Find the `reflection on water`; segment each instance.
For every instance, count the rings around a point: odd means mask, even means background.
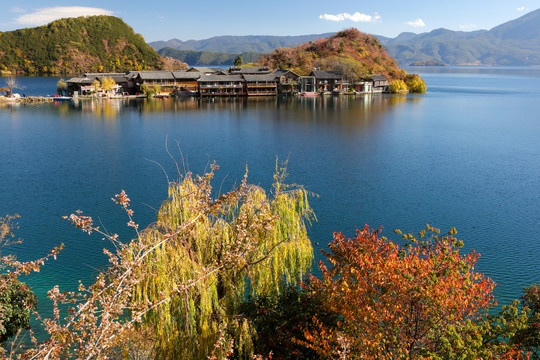
[[[286,111],[295,112],[298,116],[297,120],[304,121],[340,121],[346,119],[351,119],[351,115],[357,115],[361,118],[368,114],[373,117],[380,113],[391,111],[393,107],[409,101],[421,101],[421,97],[396,96],[376,94],[374,95],[350,96],[298,97],[247,97],[213,98],[198,99],[189,97],[183,98],[148,99],[82,99],[71,102],[57,102],[47,104],[0,103],[0,109],[12,111],[35,110],[50,112],[63,116],[77,112],[91,115],[97,118],[113,119],[119,116],[122,112],[155,113],[175,113],[195,111],[228,111],[251,110],[259,111],[268,110],[273,112]]]

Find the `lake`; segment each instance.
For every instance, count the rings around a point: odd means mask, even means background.
[[[336,230],[353,237],[355,229],[365,226],[384,227],[383,235],[398,240],[392,230],[399,228],[406,232],[419,232],[428,223],[446,231],[455,225],[467,251],[474,249],[482,255],[476,269],[495,279],[497,300],[503,305],[520,296],[522,287],[540,282],[540,198],[540,68],[415,67],[407,70],[419,73],[429,86],[427,94],[402,96],[378,95],[280,99],[266,98],[197,100],[191,99],[80,101],[74,104],[0,105],[0,214],[20,214],[18,235],[25,241],[11,250],[23,261],[40,257],[62,241],[66,246],[58,260],[47,263],[40,273],[25,279],[39,296],[41,312],[48,308],[44,294],[55,284],[72,291],[79,279],[88,283],[107,262],[101,249],[108,244],[99,237],[83,234],[61,218],[79,209],[99,220],[109,231],[119,233],[125,241],[134,236],[125,226],[127,221],[121,209],[109,200],[124,188],[132,200],[136,219],[143,227],[153,221],[160,203],[167,195],[167,177],[176,178],[176,165],[201,174],[214,159],[220,167],[214,186],[224,192],[240,180],[248,166],[250,182],[269,188],[276,161],[288,159],[289,181],[303,185],[318,196],[310,200],[319,221],[313,223],[309,231],[318,258]],[[58,78],[19,78],[27,95],[46,95],[54,92]]]

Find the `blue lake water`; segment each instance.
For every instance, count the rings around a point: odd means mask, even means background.
[[[358,226],[384,227],[383,235],[394,238],[393,229],[399,228],[406,232],[418,232],[428,223],[445,230],[455,225],[467,251],[474,249],[481,254],[477,269],[495,280],[497,300],[503,305],[520,296],[521,287],[540,282],[540,69],[524,68],[438,68],[418,67],[407,70],[421,73],[429,89],[425,95],[304,98],[283,99],[265,98],[206,100],[84,101],[74,104],[0,105],[0,214],[20,214],[18,235],[25,243],[11,249],[21,260],[42,257],[52,247],[62,242],[67,246],[61,256],[27,279],[39,296],[41,310],[46,309],[45,293],[56,283],[64,289],[73,289],[79,279],[87,282],[107,263],[101,249],[107,244],[97,236],[89,236],[78,231],[60,217],[79,209],[99,219],[107,229],[129,239],[133,234],[126,230],[124,214],[109,199],[124,188],[132,199],[136,220],[143,226],[155,220],[155,210],[166,196],[167,179],[163,170],[173,179],[177,169],[166,148],[177,161],[184,159],[188,169],[201,174],[213,159],[220,165],[214,186],[225,191],[241,179],[247,164],[250,182],[269,188],[276,159],[289,159],[290,180],[319,195],[310,201],[319,220],[310,227],[310,236],[320,260],[319,250],[331,242],[334,230],[352,236]],[[54,92],[58,78],[21,78],[26,95],[46,95]]]

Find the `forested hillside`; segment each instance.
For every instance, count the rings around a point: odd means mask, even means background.
[[[356,29],[352,28],[337,33],[327,38],[309,42],[290,48],[279,48],[270,54],[263,55],[259,60],[259,64],[278,69],[289,69],[300,75],[308,75],[314,67],[323,70],[339,70],[349,79],[356,80],[372,74],[382,74],[390,80],[401,78],[404,74],[399,68],[395,60],[389,56],[377,38],[372,35],[362,33]]]
[[[43,26],[6,32],[0,32],[0,70],[4,72],[35,74],[74,74],[86,72],[118,72],[130,70],[163,69],[165,63],[159,54],[146,44],[144,38],[119,18],[110,16],[90,16],[86,17],[60,19]],[[177,62],[171,66],[179,68],[186,65]]]

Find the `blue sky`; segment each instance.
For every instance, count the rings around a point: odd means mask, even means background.
[[[149,42],[177,38],[181,40],[200,39],[222,35],[293,35],[314,34],[338,31],[345,28],[355,27],[364,32],[391,37],[406,31],[417,33],[426,32],[441,27],[453,30],[471,31],[490,28],[523,15],[540,7],[540,0],[455,0],[451,1],[415,0],[356,1],[344,0],[337,1],[321,0],[300,1],[296,0],[275,0],[270,2],[244,1],[170,1],[134,0],[106,1],[102,0],[88,1],[66,1],[44,2],[40,0],[20,0],[4,4],[0,17],[0,32],[46,24],[56,18],[98,14],[106,14],[120,17]]]

